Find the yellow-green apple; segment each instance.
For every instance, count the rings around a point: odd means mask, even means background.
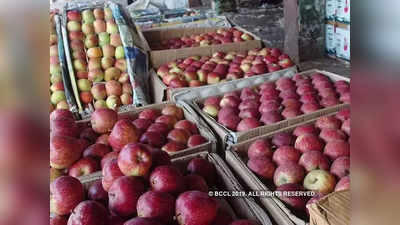
[[[108,32],[102,32],[104,33],[100,33],[98,34],[99,42],[100,47],[102,47],[102,46],[110,44],[110,34],[106,33]]]
[[[94,27],[92,23],[83,23],[82,26],[82,32],[86,35],[95,34],[95,32]]]
[[[327,194],[333,191],[335,187],[336,183],[335,177],[333,175],[328,172],[324,170],[313,170],[308,173],[304,179],[303,185],[305,189],[312,191],[315,191],[323,194]]]
[[[87,79],[79,79],[77,82],[77,84],[79,91],[90,91],[92,84],[92,82]]]
[[[76,31],[81,31],[81,23],[76,21],[69,21],[67,24],[67,30],[71,32]]]
[[[107,81],[114,80],[118,80],[120,78],[121,72],[118,68],[114,67],[111,67],[105,70],[105,75],[104,80]]]
[[[106,23],[106,29],[107,33],[111,34],[115,34],[119,32],[117,24],[112,20],[108,20]]]
[[[86,23],[93,23],[95,20],[95,18],[92,10],[90,9],[85,9],[87,10],[83,10],[82,13],[82,20]]]

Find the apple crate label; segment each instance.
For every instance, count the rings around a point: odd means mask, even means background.
[[[325,36],[326,34],[325,41],[325,49],[327,53],[327,54],[331,55],[335,55],[336,54],[335,37],[335,26],[332,24],[326,24],[325,27]]]
[[[345,24],[350,24],[350,0],[337,0],[336,19],[338,21]]]
[[[326,9],[326,13],[325,16],[326,20],[335,21],[336,15],[337,4],[337,0],[326,0],[326,6],[325,4]]]
[[[345,27],[347,28],[337,27],[336,28],[336,52],[336,56],[343,59],[348,60],[350,60],[350,26]]]

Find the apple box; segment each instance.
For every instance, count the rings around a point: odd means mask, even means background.
[[[336,28],[335,35],[335,39],[336,55],[337,57],[345,60],[350,61],[351,53],[350,54],[351,46],[350,29],[350,25],[340,24],[338,24]]]
[[[186,168],[190,161],[195,158],[202,158],[207,160],[215,166],[217,179],[216,180],[216,184],[210,187],[211,193],[218,193],[219,191],[223,191],[232,193],[246,190],[241,185],[222,158],[220,158],[216,153],[201,152],[199,153],[193,154],[182,157],[176,158],[172,160],[172,165],[177,167],[183,174],[186,174]],[[267,225],[272,225],[272,221],[266,213],[252,197],[245,198],[237,197],[224,197],[216,197],[220,206],[235,220],[242,219],[247,219],[256,221],[260,224]],[[100,172],[93,174],[79,178],[86,190],[93,183],[102,179],[102,175]]]
[[[245,88],[255,88],[266,83],[275,82],[282,77],[291,78],[296,75],[296,71],[288,69],[286,70],[278,71],[268,75],[262,76],[257,76],[245,79],[237,80],[216,85],[201,87],[186,92],[178,93],[174,98],[175,101],[187,102],[209,125],[217,135],[217,138],[222,151],[223,151],[230,145],[237,143],[286,127],[311,119],[317,116],[328,114],[334,112],[348,104],[341,101],[336,101],[328,106],[312,110],[307,113],[302,112],[293,116],[287,117],[279,117],[278,122],[268,122],[269,125],[264,125],[267,123],[261,121],[262,117],[255,126],[248,126],[250,127],[256,127],[252,129],[245,129],[241,131],[234,130],[227,125],[229,123],[231,124],[235,122],[228,122],[224,125],[220,123],[217,116],[213,117],[212,115],[203,111],[204,103],[209,97],[223,97],[225,94],[235,92],[240,92]],[[342,81],[349,83],[351,79],[329,72],[314,69],[298,73],[305,76],[310,76],[315,73],[319,73],[324,75],[332,81]],[[257,102],[261,108],[261,102],[266,102],[271,99],[260,97]],[[278,111],[284,107],[283,103],[279,103],[275,111]],[[243,120],[241,117],[236,122]],[[239,110],[236,112],[240,117]],[[323,106],[323,101],[321,100],[321,106]],[[279,112],[277,116],[282,116]],[[241,99],[239,103],[243,103]]]
[[[316,223],[312,221],[306,211],[306,203],[313,195],[307,195],[308,190],[303,188],[304,179],[312,172],[319,170],[309,168],[310,172],[305,171],[305,166],[290,162],[282,163],[281,166],[277,165],[278,159],[293,160],[297,160],[292,157],[289,158],[288,153],[280,154],[279,159],[276,155],[278,147],[273,140],[276,134],[285,133],[292,133],[297,127],[305,125],[315,125],[316,121],[322,116],[334,116],[341,109],[345,109],[350,106],[343,106],[333,109],[330,114],[318,114],[305,121],[297,118],[297,124],[271,132],[267,132],[264,135],[230,146],[226,152],[226,160],[233,170],[245,183],[252,190],[275,191],[280,189],[275,185],[277,181],[285,184],[285,179],[293,179],[300,185],[295,185],[298,188],[294,190],[288,189],[287,191],[297,191],[301,190],[305,191],[302,198],[286,199],[286,203],[277,195],[270,198],[259,198],[262,204],[268,211],[277,224],[286,224],[290,225],[307,224],[350,224],[348,223],[332,223],[337,220],[329,213],[319,213],[311,212],[312,218],[316,215],[328,215],[330,223]],[[253,149],[261,147],[252,145],[257,141],[266,141],[270,143],[270,147],[273,152],[271,157],[266,159],[262,165],[266,165],[269,163],[276,166],[271,168],[272,177],[264,177],[268,175],[263,169],[257,169],[254,163],[250,164],[248,153],[251,145]],[[323,183],[318,188],[325,188],[327,195],[331,193],[335,194],[336,182],[335,176],[326,170],[321,170],[324,176],[332,178]],[[334,212],[338,219],[348,220],[349,211],[347,211],[348,207],[344,210],[339,209],[340,204],[334,206],[332,204],[329,212]],[[331,161],[324,153],[318,158],[320,163],[323,158],[328,162],[327,167],[329,168]],[[296,142],[282,147],[296,147],[293,151],[297,151],[297,139]],[[316,210],[317,208],[312,203],[308,209]],[[283,186],[279,187],[284,191],[283,187],[288,188],[294,185]],[[300,153],[299,157],[301,162],[304,153]],[[281,181],[279,181],[279,172],[281,175]],[[293,168],[287,165],[295,165]],[[327,201],[323,199],[319,203]],[[252,171],[259,171],[257,174]],[[252,165],[251,170],[248,165]],[[323,145],[326,145],[325,140]],[[253,152],[257,151],[261,150],[254,150]]]
[[[336,12],[336,21],[341,22],[339,23],[350,24],[351,22],[350,17],[351,11],[350,13],[351,9],[350,4],[351,0],[335,0],[337,1]]]

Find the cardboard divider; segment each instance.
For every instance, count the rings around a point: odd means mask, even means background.
[[[134,118],[141,112],[147,109],[153,109],[162,110],[165,106],[170,105],[176,105],[183,109],[184,114],[184,118],[192,122],[196,125],[198,129],[200,134],[210,141],[206,143],[174,153],[169,153],[172,158],[182,157],[186,155],[204,151],[209,152],[216,152],[216,142],[215,137],[213,133],[201,118],[189,107],[184,103],[165,102],[160,104],[155,104],[133,109],[123,112],[119,112],[118,114],[120,118],[128,117],[130,118]],[[84,120],[78,121],[78,123],[89,123],[91,119],[86,119]]]
[[[254,137],[286,127],[324,115],[335,112],[348,105],[349,104],[341,104],[331,107],[324,108],[315,112],[298,116],[297,117],[280,121],[271,125],[265,125],[248,131],[240,132],[236,132],[232,131],[218,123],[216,119],[204,113],[200,106],[207,97],[216,96],[221,96],[225,93],[240,90],[246,87],[258,86],[265,82],[270,82],[275,81],[281,77],[291,77],[295,75],[295,71],[278,71],[268,76],[257,76],[245,79],[237,80],[212,86],[202,87],[183,93],[176,95],[174,100],[179,101],[187,101],[190,106],[204,119],[218,136],[218,140],[222,149],[223,149],[232,144],[239,143]],[[350,79],[342,76],[325,71],[317,70],[313,69],[299,73],[307,76],[316,72],[324,74],[334,81],[343,80],[350,82]]]
[[[291,132],[298,126],[315,123],[320,116],[315,116],[307,121],[268,133],[264,135],[247,140],[246,141],[229,146],[226,152],[226,161],[237,175],[252,189],[255,190],[273,191],[275,188],[273,184],[264,182],[247,167],[247,151],[250,145],[256,140],[272,138],[275,134],[282,132]],[[259,198],[264,207],[269,211],[276,222],[283,225],[290,224],[304,225],[309,222],[304,219],[308,215],[295,213],[288,208],[281,200],[276,197],[271,197],[269,198]],[[335,115],[338,112],[336,111],[323,116]],[[346,109],[350,106],[348,105],[341,107]]]
[[[191,159],[200,157],[206,159],[215,165],[217,172],[218,179],[217,180],[217,184],[215,187],[211,187],[210,190],[237,191],[244,190],[226,164],[217,154],[213,153],[203,152],[199,152],[199,153],[188,155],[182,157],[176,158],[172,160],[174,165],[181,169],[181,171],[185,171],[187,165]],[[223,203],[235,219],[249,219],[258,221],[261,225],[272,225],[272,223],[268,216],[261,207],[257,204],[253,198],[241,198],[232,197],[228,198],[219,198]],[[86,189],[93,183],[99,180],[101,180],[102,176],[101,172],[97,172],[97,173],[85,176],[79,178],[81,182],[82,182]]]
[[[342,191],[335,192],[326,196],[319,201],[315,203],[307,205],[307,207],[310,213],[310,225],[329,225],[333,224],[338,225],[346,225],[350,224],[351,212],[351,205],[350,190],[344,190]]]

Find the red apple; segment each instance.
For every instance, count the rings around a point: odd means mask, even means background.
[[[71,214],[68,220],[68,224],[70,225],[81,224],[85,224],[108,225],[108,214],[107,210],[104,206],[99,203],[95,201],[88,200],[82,202],[74,208],[71,212]]]
[[[54,213],[58,215],[68,215],[80,202],[84,200],[84,188],[80,181],[74,177],[66,176],[61,176],[50,183],[50,212]]]
[[[144,144],[148,144],[152,146],[161,148],[167,141],[167,139],[162,134],[158,132],[154,132],[148,131],[143,134],[140,139],[140,143]]]
[[[321,117],[316,121],[315,126],[321,129],[326,128],[340,129],[341,125],[341,121],[335,117],[333,116],[324,116],[326,117]]]
[[[312,134],[303,134],[305,135],[298,136],[295,142],[295,148],[300,150],[303,153],[310,151],[322,151],[324,147],[324,143],[322,141],[319,137]]]
[[[98,180],[90,185],[88,189],[88,199],[96,201],[101,203],[105,206],[109,205],[108,204],[108,194],[103,188],[101,180]]]
[[[170,142],[168,143],[161,148],[164,151],[170,153],[178,152],[183,150],[187,148],[186,147],[184,144],[175,142]]]
[[[287,183],[277,187],[276,191],[280,192],[282,196],[279,196],[280,199],[287,204],[292,208],[296,210],[304,211],[306,209],[307,197],[303,196],[295,196],[297,195],[291,196],[285,196],[284,193],[287,192],[297,192],[304,191],[303,187],[301,185],[293,183]]]
[[[295,138],[291,133],[285,132],[279,132],[274,135],[272,139],[272,144],[273,144],[278,147],[285,146],[293,146],[294,142],[295,142]]]
[[[238,124],[237,129],[238,132],[242,132],[250,130],[258,127],[262,125],[257,119],[253,118],[245,118]]]
[[[280,113],[276,111],[270,111],[262,114],[260,121],[264,123],[266,125],[270,125],[278,122],[282,120],[283,119]]]
[[[68,175],[74,177],[78,177],[86,175],[88,175],[97,171],[100,170],[100,165],[99,160],[91,157],[84,157],[73,164],[69,169]]]
[[[331,173],[340,179],[341,178],[349,175],[350,169],[350,158],[346,156],[342,156],[344,157],[340,157],[334,160],[331,166],[330,171]]]
[[[78,140],[78,139],[72,137],[64,136],[51,135],[50,140],[50,166],[56,169],[65,169],[69,167],[80,158],[83,149]]]
[[[301,155],[299,162],[299,165],[303,166],[307,172],[317,169],[320,169],[328,171],[330,167],[330,164],[328,158],[321,153],[323,152],[317,151],[309,151]]]
[[[217,202],[206,193],[198,191],[187,191],[189,192],[182,193],[177,199],[175,204],[175,208],[177,217],[179,224],[185,224],[200,225],[211,224],[216,217],[217,213]]]
[[[295,128],[293,132],[293,136],[294,135],[297,137],[305,134],[309,134],[318,135],[318,131],[313,124],[305,124],[307,125],[302,125]]]
[[[346,140],[346,134],[342,131],[338,129],[332,128],[323,128],[325,129],[321,129],[321,131],[319,137],[325,141],[326,142],[328,142],[336,140]]]
[[[143,182],[140,178],[129,176],[123,176],[116,179],[111,186],[108,193],[109,199],[109,209],[114,213],[124,218],[133,217],[137,212],[137,203],[139,198],[145,191],[145,186]]]
[[[118,117],[118,115],[116,111],[109,109],[96,109],[91,116],[91,124],[94,131],[98,133],[103,134],[111,131],[117,121]]]
[[[342,177],[338,182],[335,187],[334,191],[338,191],[351,189],[350,188],[350,177],[348,176],[344,176],[346,177]]]
[[[273,154],[273,151],[269,142],[267,139],[260,139],[262,140],[258,140],[252,143],[248,149],[248,150],[247,154],[250,159],[254,158],[267,157],[271,158]]]
[[[258,157],[256,158],[250,158],[248,162],[247,161],[247,165],[251,171],[252,171],[263,178],[267,179],[271,179],[273,178],[276,167],[275,165],[270,158],[266,157]]]
[[[153,121],[155,121],[156,118],[160,116],[160,112],[158,110],[154,109],[147,109],[143,110],[143,111],[139,113],[138,118],[143,119],[147,119]]]
[[[110,145],[113,149],[115,151],[121,151],[122,148],[126,145],[130,143],[138,142],[139,140],[139,132],[129,119],[123,119],[116,122],[114,126],[110,135],[108,141]]]
[[[174,116],[175,117],[179,120],[185,119],[184,118],[184,114],[182,109],[174,105],[169,105],[164,107],[161,113],[164,115]]]
[[[344,121],[341,127],[341,131],[342,130],[348,135],[350,135],[350,129],[351,131],[350,127],[351,129],[350,124],[350,119],[348,119]]]
[[[177,129],[182,129],[187,131],[192,134],[198,134],[198,130],[195,124],[188,120],[180,120],[182,121],[178,121],[175,125],[174,128]]]
[[[187,144],[188,147],[191,148],[208,142],[208,140],[204,137],[200,135],[193,135],[189,137]]]
[[[160,166],[156,168],[155,168],[151,174],[150,177],[150,184],[152,188],[152,190],[157,191],[168,193],[175,195],[179,194],[180,193],[185,190],[185,185],[183,176],[180,171],[176,168],[172,166]]]
[[[168,129],[172,129],[177,122],[177,118],[175,116],[171,115],[162,115],[158,117],[155,121],[155,123],[162,123],[167,125],[168,127]]]
[[[111,158],[103,165],[102,170],[102,185],[104,189],[104,190],[108,192],[111,186],[116,179],[120,177],[124,176],[124,175],[119,168],[117,158],[111,159]]]
[[[163,123],[155,123],[151,124],[147,130],[147,132],[157,132],[161,133],[166,136],[170,129],[167,124]]]
[[[164,223],[168,223],[172,221],[174,216],[174,208],[175,201],[174,197],[167,193],[160,192],[154,191],[149,191],[140,196],[137,202],[137,213],[139,217],[149,218],[160,221]]]
[[[334,160],[340,157],[345,156],[349,156],[350,154],[350,146],[348,142],[341,140],[335,140],[337,141],[332,141],[327,143],[324,149],[324,154],[328,156],[331,160]]]
[[[215,184],[215,180],[217,176],[216,168],[215,168],[214,164],[211,163],[205,159],[201,158],[195,158],[191,160],[187,166],[187,171],[191,174],[196,174],[203,177],[207,182],[210,186],[214,184]]]
[[[300,151],[290,146],[282,146],[278,148],[273,154],[272,160],[279,166],[289,163],[296,163],[299,161],[301,153],[300,152]]]
[[[148,119],[143,119],[139,118],[135,120],[131,123],[141,132],[139,133],[143,133],[149,128],[152,123],[152,121]]]
[[[147,148],[139,144],[132,143],[125,146],[120,153],[118,157],[118,165],[124,175],[129,176],[142,176],[147,175],[152,164],[152,159],[151,154]]]

